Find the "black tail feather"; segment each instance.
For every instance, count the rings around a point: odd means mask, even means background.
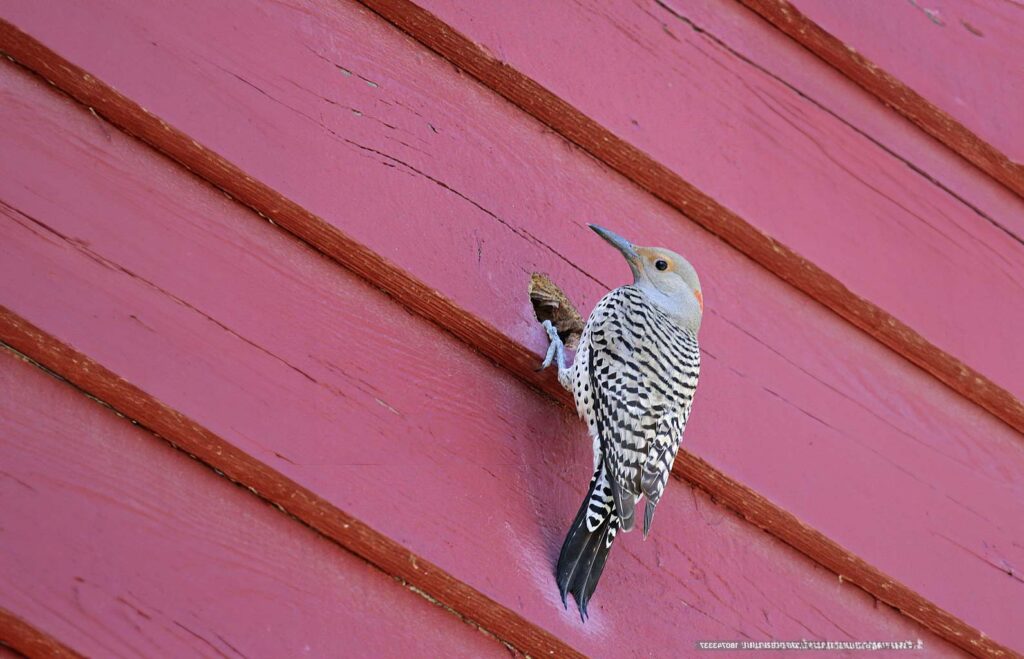
[[[595,531],[590,532],[587,527],[587,512],[599,478],[595,475],[588,492],[574,520],[561,549],[556,570],[556,578],[563,604],[567,607],[567,595],[571,592],[578,605],[582,619],[586,620],[588,603],[595,590],[605,565],[618,525],[618,519],[612,512],[604,519]]]
[[[643,536],[645,541],[649,534],[655,510],[656,503],[648,499],[646,502],[643,529]]]
[[[633,529],[635,522],[635,509],[636,497],[623,489],[613,479],[611,483],[611,488],[615,503],[615,507],[619,517],[619,526],[624,532],[628,532]]]

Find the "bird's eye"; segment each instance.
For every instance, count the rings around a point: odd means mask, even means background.
[[[659,271],[663,271],[667,269],[668,267],[668,263],[664,260],[657,260],[655,264],[655,266]]]

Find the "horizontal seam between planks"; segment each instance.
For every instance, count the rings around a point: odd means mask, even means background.
[[[83,105],[180,164],[211,185],[229,193],[231,197],[395,298],[397,302],[442,328],[526,382],[565,404],[569,400],[549,373],[535,374],[536,356],[486,322],[460,308],[456,304],[278,192],[246,175],[242,170],[18,30],[0,18],[0,46],[15,61],[43,77]],[[964,649],[977,653],[982,647],[993,656],[1000,656],[1008,650],[905,586],[882,573],[744,485],[734,481],[695,456],[684,452],[677,461],[673,472],[705,490],[738,513],[827,569],[842,575],[839,565],[854,565],[859,571],[848,581],[899,609],[899,602],[927,615],[923,621],[907,613],[927,628]],[[30,342],[21,351],[35,359]],[[258,461],[232,447],[234,451],[262,466]],[[49,341],[70,351],[53,338]],[[8,313],[22,325],[27,322]],[[36,329],[41,341],[46,335]]]
[[[844,76],[897,112],[931,137],[941,143],[989,177],[1020,197],[1024,197],[1024,166],[1014,162],[997,148],[981,138],[968,128],[891,74],[879,67],[815,23],[787,0],[736,0]]]
[[[80,390],[84,394],[206,465],[390,576],[409,588],[421,590],[427,600],[440,604],[505,645],[531,654],[582,657],[579,652],[561,640],[465,583],[270,467],[86,356],[56,339],[0,304],[0,346],[25,358]]]

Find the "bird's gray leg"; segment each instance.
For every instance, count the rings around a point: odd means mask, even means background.
[[[565,346],[558,334],[557,330],[551,321],[547,320],[542,323],[549,337],[549,346],[543,364],[536,370],[540,371],[547,367],[557,358],[558,376],[559,384],[568,391],[572,392],[572,368],[565,365]]]
[[[545,320],[542,324],[548,335],[550,343],[544,361],[538,370],[542,370],[548,367],[557,356],[557,365],[560,375],[565,369],[565,349],[562,341],[558,334],[557,330],[550,320]]]

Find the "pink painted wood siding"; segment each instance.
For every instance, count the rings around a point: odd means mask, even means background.
[[[623,552],[602,583],[603,601],[594,603],[597,635],[562,608],[550,578],[551,551],[576,507],[586,475],[589,446],[572,414],[543,400],[424,321],[406,314],[373,290],[118,133],[105,136],[93,117],[32,81],[6,71],[5,82],[20,100],[5,102],[9,153],[18,153],[22,174],[6,171],[10,204],[0,213],[11,241],[3,255],[12,275],[2,292],[13,311],[80,349],[268,465],[354,515],[589,654],[599,654],[608,637],[628,637],[637,622],[632,612],[657,599],[667,614],[647,621],[646,634],[632,642],[637,651],[656,653],[664,647],[682,647],[677,628],[683,624],[694,637],[796,637],[810,630],[824,639],[842,628],[849,637],[900,637],[921,632],[890,612],[880,616],[869,599],[678,482],[658,518],[667,533]],[[688,597],[664,597],[665,586],[650,575],[664,572]],[[733,594],[723,601],[718,582],[729,583]],[[495,572],[495,564],[515,567]]]
[[[907,325],[925,347],[957,360],[1019,405],[1024,275],[1024,202],[881,105],[738,3],[654,3],[604,10],[561,1],[530,6],[365,0],[385,17],[349,0],[305,0],[154,3],[8,0],[0,10],[0,50],[16,54],[0,75],[0,339],[81,388],[59,383],[8,354],[0,354],[1,459],[0,491],[18,502],[16,515],[0,511],[0,539],[18,561],[0,566],[0,642],[5,640],[4,611],[51,641],[86,654],[186,652],[205,642],[254,655],[294,654],[304,643],[334,655],[349,641],[359,654],[482,655],[515,651],[537,655],[686,654],[697,639],[917,640],[934,656],[1024,651],[1024,442],[1012,411],[997,417],[966,389],[918,367],[913,357],[835,310],[832,289],[795,288],[789,272],[714,234],[599,151],[588,155],[488,78],[473,79],[420,26],[439,20],[518,74],[535,81],[753,227],[845,286],[842,292]],[[625,265],[585,225],[603,223],[641,243],[669,246],[691,256],[705,284],[704,373],[690,429],[651,539],[621,538],[584,624],[557,599],[550,567],[589,477],[591,443],[550,373],[533,373],[546,344],[525,293],[531,272],[546,272],[586,312],[605,291],[626,281]],[[92,632],[70,623],[77,576],[97,585]],[[196,463],[83,396],[94,395],[204,462]],[[199,566],[194,580],[176,586],[176,560]],[[52,510],[60,524],[33,536],[32,522]],[[388,22],[402,12],[419,18],[407,35]],[[221,472],[294,516],[292,520],[224,479]],[[140,622],[116,597],[160,614]],[[197,635],[171,623],[201,618]]]
[[[935,0],[889,4],[882,0],[868,0],[864,2],[831,2],[823,0],[795,0],[796,7],[823,28],[895,76],[1018,163],[1024,163],[1024,133],[1021,129],[1024,100],[1024,8],[1017,2],[998,0]]]
[[[271,15],[243,3],[200,21],[215,34],[193,34],[183,26],[207,6],[201,3],[150,19],[167,31],[149,35],[165,46],[146,49],[145,75],[111,79],[124,68],[99,62],[90,68],[200,139],[339,227],[512,336],[539,350],[542,342],[524,296],[509,296],[505,291],[525,290],[525,271],[548,271],[585,308],[623,278],[625,269],[581,224],[586,218],[609,223],[652,244],[685,244],[709,283],[705,347],[726,366],[707,369],[700,397],[705,414],[695,416],[686,447],[768,496],[866,559],[994,634],[1015,635],[1015,613],[977,595],[977,583],[1024,608],[1024,594],[989,562],[1024,563],[1024,549],[1011,544],[1024,523],[1024,497],[1003,496],[1022,487],[1024,461],[1016,435],[907,365],[894,364],[886,350],[790,290],[656,202],[626,186],[607,183],[608,175],[584,158],[558,154],[557,140],[538,135],[533,123],[438,63],[413,62],[414,44],[353,7],[317,5],[319,39],[303,41],[311,28],[307,16],[284,8]],[[945,566],[962,558],[962,546],[983,546],[987,541],[999,548],[950,576]],[[192,73],[179,62],[194,47],[201,72]],[[327,47],[326,35],[345,35],[345,48],[335,54]],[[998,508],[997,523],[971,512],[992,505]],[[891,528],[897,542],[878,542],[878,524]],[[244,21],[247,36],[233,39],[232,21]],[[907,479],[906,464],[916,464],[924,476]],[[557,196],[538,181],[560,181]],[[238,74],[228,68],[238,62],[253,62]],[[126,7],[108,20],[131,20]],[[104,47],[95,56],[124,60]],[[196,112],[194,99],[204,99],[207,111]],[[919,514],[922,506],[941,512],[932,517]],[[839,479],[832,468],[838,461],[846,467]],[[168,84],[172,67],[182,87]],[[330,437],[330,423],[316,434]]]
[[[36,368],[6,353],[0,355],[0,428],[0,494],[5,508],[0,536],[0,600],[4,608],[88,656],[381,656],[418,655],[483,657],[507,655],[504,648],[370,566],[223,479],[212,477],[209,469]]]
[[[925,171],[914,171],[899,155],[835,114],[843,111],[838,103],[822,105],[784,77],[734,52],[763,26],[739,3],[612,3],[532,2],[528,11],[516,3],[462,3],[449,0],[424,0],[420,4],[482,45],[502,61],[525,72],[619,136],[655,158],[761,230],[821,266],[857,295],[869,299],[919,331],[925,338],[988,375],[1019,398],[1024,396],[1024,372],[1012,364],[1024,362],[1024,351],[1014,329],[1024,324],[1024,305],[993,305],[993,300],[1018,298],[1024,288],[1024,203],[1018,198],[985,212],[950,194]],[[843,101],[863,94],[849,83],[832,81]],[[880,134],[883,141],[898,140],[906,126]],[[573,57],[558,56],[565,44],[573,44]],[[972,168],[962,161],[954,177]]]

